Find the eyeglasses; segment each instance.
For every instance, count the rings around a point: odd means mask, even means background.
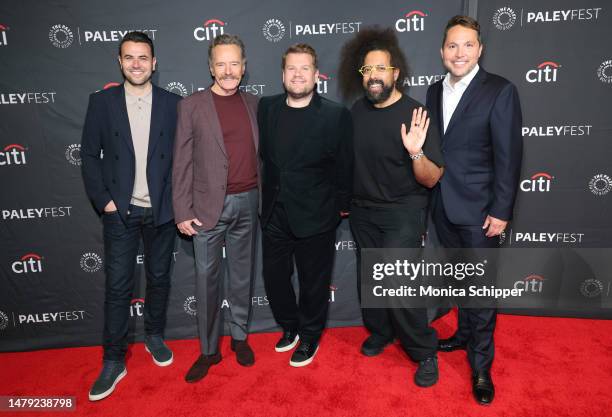
[[[358,70],[359,72],[362,76],[369,75],[374,71],[378,73],[383,73],[387,70],[391,69],[395,69],[396,67],[391,66],[379,65],[364,65]]]

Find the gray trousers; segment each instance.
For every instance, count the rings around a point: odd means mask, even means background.
[[[255,273],[254,269],[255,261],[257,222],[258,190],[254,189],[243,193],[230,194],[225,197],[222,213],[216,226],[206,231],[199,231],[193,238],[196,272],[197,321],[202,354],[209,355],[217,353],[222,321],[221,298],[225,275],[222,260],[224,242],[228,267],[228,277],[226,298],[229,304],[230,320],[229,325],[232,338],[236,340],[246,340],[251,308],[251,294]]]

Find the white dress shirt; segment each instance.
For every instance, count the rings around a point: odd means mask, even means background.
[[[455,83],[452,87],[450,81],[450,73],[447,73],[443,81],[443,98],[442,102],[443,108],[443,113],[444,133],[445,133],[454,112],[461,98],[468,86],[479,70],[479,65],[477,64],[473,69],[460,80]]]

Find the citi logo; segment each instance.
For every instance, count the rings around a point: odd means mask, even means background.
[[[514,285],[514,289],[522,290],[526,293],[541,293],[543,289],[543,282],[546,280],[540,275],[532,274],[519,281],[516,281]]]
[[[120,86],[121,84],[117,82],[109,82],[103,86],[103,90],[106,90],[111,88]]]
[[[549,61],[545,61],[537,66],[537,68],[529,71],[526,74],[526,80],[530,83],[557,82],[557,74],[558,70],[561,66],[555,62]]]
[[[11,267],[13,272],[17,274],[37,273],[43,271],[42,264],[42,260],[43,258],[39,255],[32,253],[30,253],[23,256],[18,260],[12,263]]]
[[[120,86],[121,84],[118,82],[107,82],[102,88],[95,91],[96,93],[101,91],[116,87]]]
[[[408,13],[402,18],[398,19],[395,24],[395,29],[399,32],[413,32],[424,31],[425,18],[427,14],[421,11],[417,10],[413,10]]]
[[[330,296],[328,302],[330,303],[334,303],[335,301],[335,294],[337,290],[337,287],[330,285],[329,288],[330,292]]]
[[[328,76],[328,75],[320,73],[319,78],[317,82],[317,93],[322,94],[327,94],[328,92],[328,81],[332,78]]]
[[[555,178],[549,174],[541,172],[542,173],[537,173],[531,176],[531,178],[523,180],[520,184],[521,191],[526,192],[550,192],[551,181]]]
[[[200,27],[196,27],[194,30],[194,38],[198,41],[209,41],[213,39],[218,35],[224,34],[224,28],[227,24],[218,19],[209,19]]]
[[[142,317],[144,314],[144,309],[145,299],[141,298],[137,298],[139,299],[132,299],[130,303],[130,316],[133,317]]]
[[[0,154],[0,166],[7,165],[26,165],[26,153],[25,155],[26,148],[21,145],[17,144],[11,144],[6,146]]]
[[[7,39],[7,35],[6,33],[9,28],[6,25],[0,24],[0,46],[5,46],[8,44]]]

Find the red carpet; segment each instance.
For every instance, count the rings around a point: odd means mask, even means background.
[[[327,329],[315,361],[305,368],[291,368],[288,364],[290,353],[279,354],[272,350],[279,334],[255,334],[249,337],[258,359],[252,368],[242,368],[236,363],[227,338],[223,339],[222,353],[224,358],[203,381],[193,385],[183,383],[183,376],[199,352],[196,340],[170,341],[176,360],[168,369],[154,366],[142,344],[133,345],[127,364],[128,373],[111,396],[97,403],[87,401],[87,391],[99,372],[101,349],[97,347],[0,354],[0,395],[69,395],[78,397],[76,412],[30,413],[0,412],[0,416],[52,415],[133,417],[164,416],[382,416],[500,416],[575,417],[610,416],[612,412],[612,325],[612,321],[509,316],[500,315],[496,335],[497,355],[493,370],[497,391],[493,406],[478,406],[471,397],[470,372],[464,352],[440,353],[440,381],[433,388],[421,389],[413,384],[412,377],[415,367],[397,345],[389,348],[379,357],[365,358],[357,350],[367,333],[361,328]],[[436,323],[440,336],[447,337],[454,329],[455,315],[449,315]]]

